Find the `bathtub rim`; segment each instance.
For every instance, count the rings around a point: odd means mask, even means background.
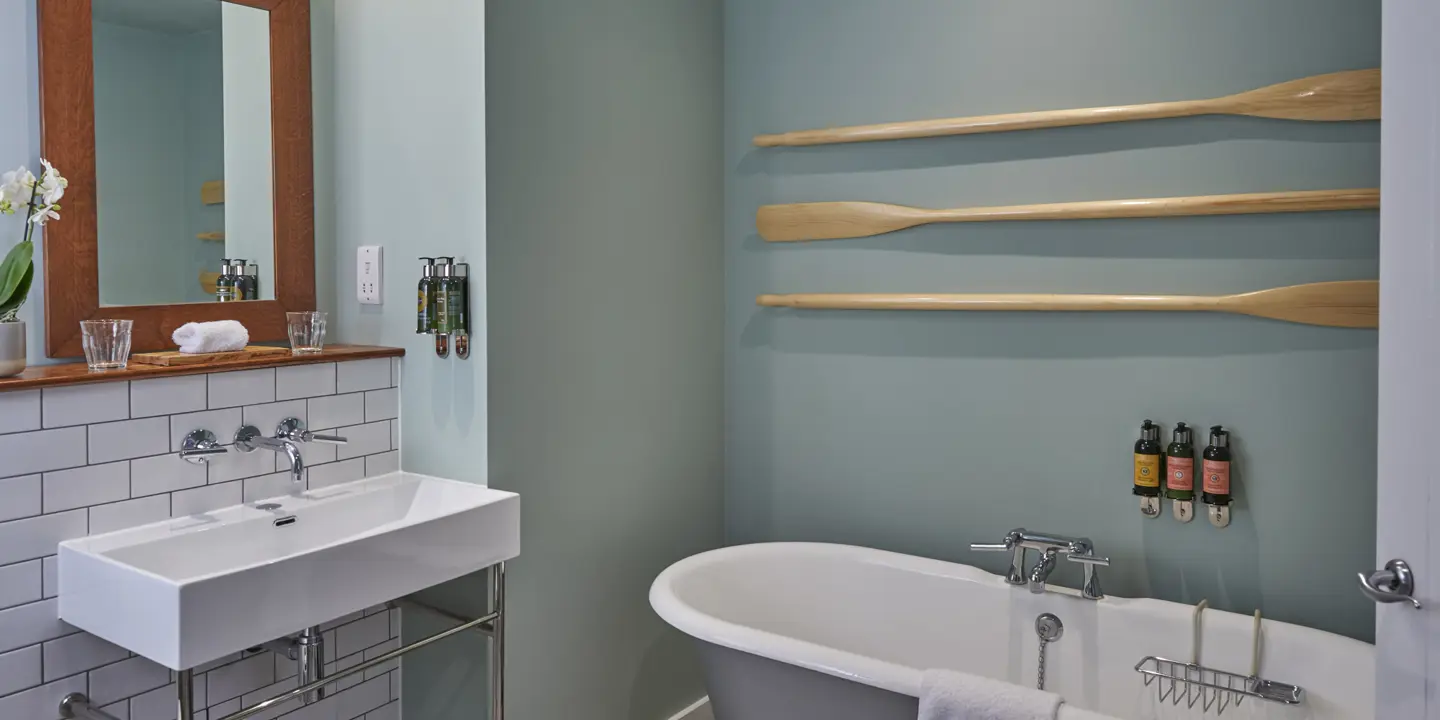
[[[649,600],[656,613],[671,626],[696,639],[896,693],[919,697],[922,670],[730,622],[690,607],[678,597],[673,586],[680,577],[712,565],[780,552],[792,557],[808,555],[845,558],[862,565],[876,565],[979,584],[1010,593],[1027,591],[1004,583],[1003,578],[970,565],[845,544],[802,542],[772,542],[737,545],[707,551],[682,559],[663,570],[650,587]],[[1161,614],[1185,605],[1164,600],[1108,596],[1095,602],[1130,612]],[[1267,619],[1267,627],[1285,626],[1287,633],[1322,636],[1324,642],[1353,644],[1374,658],[1373,644],[1313,628]],[[1210,609],[1207,622],[1250,622],[1250,618],[1226,611]],[[1054,586],[1047,591],[1079,598],[1079,591]]]

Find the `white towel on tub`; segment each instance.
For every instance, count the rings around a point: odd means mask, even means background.
[[[1000,681],[948,670],[927,670],[922,675],[918,720],[1055,720],[1062,699],[1055,694]]]
[[[230,320],[199,323],[193,322],[185,324],[175,330],[172,336],[181,353],[192,354],[224,352],[243,350],[249,342],[248,330],[238,321]]]
[[[1111,716],[1103,715],[1092,711],[1081,709],[1068,703],[1062,705],[1058,713],[1058,720],[1117,720]]]

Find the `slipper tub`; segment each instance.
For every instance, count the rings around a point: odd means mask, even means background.
[[[650,592],[651,605],[665,621],[698,640],[716,720],[915,720],[923,669],[946,668],[1029,686],[1036,685],[1038,642],[1034,627],[1038,614],[1053,613],[1064,623],[1064,635],[1047,648],[1046,689],[1061,694],[1067,704],[1127,720],[1215,717],[1215,710],[1158,700],[1159,681],[1147,687],[1134,666],[1147,655],[1188,661],[1191,654],[1193,607],[1165,601],[1108,597],[1098,601],[1082,599],[1077,592],[1054,586],[1039,596],[974,567],[864,548],[829,544],[777,543],[730,547],[693,556],[670,566],[655,581]],[[1321,720],[1364,720],[1374,717],[1374,646],[1359,641],[1287,623],[1265,621],[1260,677],[1305,688],[1303,703],[1293,706],[1251,698],[1226,709],[1228,717]],[[1253,618],[1209,609],[1203,616],[1203,664],[1248,676],[1251,663]]]

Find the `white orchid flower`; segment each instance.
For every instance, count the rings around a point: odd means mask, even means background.
[[[59,205],[49,204],[37,208],[35,213],[29,218],[29,222],[31,222],[38,226],[43,226],[48,220],[55,219],[60,219],[60,215],[58,212]]]
[[[18,208],[28,205],[36,178],[23,165],[19,169],[0,175],[0,201],[10,208],[5,214],[11,214]]]
[[[65,190],[68,186],[68,180],[59,174],[58,170],[49,162],[42,158],[40,161],[44,168],[40,183],[39,191],[45,203],[54,206],[64,195]]]

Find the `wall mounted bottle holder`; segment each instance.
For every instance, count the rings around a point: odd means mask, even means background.
[[[455,263],[453,257],[422,257],[422,276],[417,288],[417,334],[433,334],[436,357],[449,358],[451,350],[452,337],[456,356],[468,360],[470,352],[469,264],[464,262]]]

